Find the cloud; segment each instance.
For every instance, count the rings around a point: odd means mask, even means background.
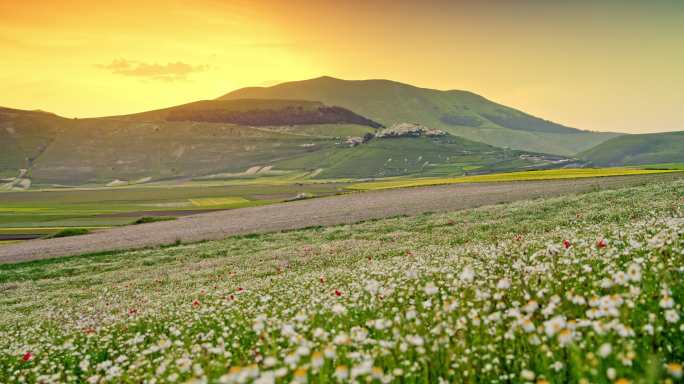
[[[173,81],[186,79],[191,73],[201,72],[209,69],[209,65],[198,65],[194,66],[186,63],[180,62],[161,64],[153,63],[151,64],[142,62],[123,59],[117,59],[106,65],[97,64],[96,67],[110,71],[114,74],[127,76],[138,77],[166,81]]]

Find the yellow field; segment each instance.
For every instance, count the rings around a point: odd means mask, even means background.
[[[250,201],[241,197],[218,197],[216,198],[206,198],[188,199],[194,206],[202,207],[219,206],[233,205],[242,204]]]
[[[47,210],[50,208],[38,207],[0,207],[0,213],[9,212],[23,213],[27,213],[43,211]]]
[[[676,172],[678,170],[660,170],[640,169],[618,168],[583,168],[579,169],[560,169],[490,174],[469,176],[446,178],[425,178],[403,179],[353,184],[346,188],[354,190],[375,190],[395,188],[437,185],[460,183],[481,182],[519,181],[564,179],[613,176],[636,175]]]

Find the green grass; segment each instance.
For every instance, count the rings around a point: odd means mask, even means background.
[[[77,236],[88,234],[90,233],[90,230],[89,230],[85,228],[66,228],[48,236],[46,237],[49,238],[57,238]]]
[[[147,216],[146,217],[142,217],[138,219],[131,223],[132,225],[136,225],[165,221],[171,221],[176,219],[178,219],[174,217],[164,216],[151,217]]]
[[[553,166],[551,160],[537,161],[521,158],[524,152],[502,149],[454,136],[448,135],[443,137],[395,138],[374,139],[367,143],[353,147],[343,145],[304,155],[276,163],[277,168],[294,170],[308,167],[323,169],[315,178],[325,179],[348,178],[354,179],[391,177],[405,175],[438,176],[448,176],[461,175],[470,170],[491,171],[515,170],[527,167],[539,168]]]
[[[675,172],[676,170],[619,168],[592,168],[570,169],[560,169],[518,172],[500,173],[451,178],[399,178],[392,180],[372,182],[358,183],[350,185],[347,189],[358,190],[374,190],[396,188],[463,183],[480,182],[530,181],[531,180],[544,180],[567,179],[634,175],[640,175],[660,173]]]
[[[620,379],[646,383],[673,380],[684,357],[682,253],[684,249],[684,183],[673,181],[630,188],[478,208],[464,211],[375,220],[357,224],[228,238],[224,240],[124,252],[112,252],[0,266],[0,381],[84,381],[140,382],[154,378],[159,382],[241,382],[259,378],[281,382],[336,382],[335,375],[355,375],[358,382],[519,382],[528,381],[613,383]]]
[[[653,164],[647,164],[637,165],[637,167],[645,169],[659,169],[680,170],[684,170],[684,163],[655,163]]]
[[[0,234],[10,231],[15,234],[54,233],[56,229],[67,227],[104,227],[126,225],[142,217],[165,216],[178,216],[192,212],[216,209],[230,209],[270,204],[290,199],[301,193],[310,193],[317,196],[325,196],[339,193],[342,186],[347,184],[335,181],[327,182],[312,182],[284,177],[268,177],[255,180],[237,180],[229,182],[193,181],[177,184],[139,185],[120,188],[95,188],[53,189],[22,192],[8,192],[0,193]]]
[[[663,133],[626,135],[608,140],[597,146],[577,155],[578,157],[592,162],[598,165],[607,165],[611,166],[633,164],[675,163],[684,161],[684,132],[667,132]]]

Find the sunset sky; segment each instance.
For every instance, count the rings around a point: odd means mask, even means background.
[[[30,1],[0,1],[0,106],[27,109],[42,109],[73,118],[130,113],[219,96],[237,88],[329,75],[346,79],[385,78],[430,88],[471,90],[493,100],[554,121],[579,128],[604,131],[645,132],[684,130],[684,1],[494,1],[490,2],[452,1],[153,1]]]

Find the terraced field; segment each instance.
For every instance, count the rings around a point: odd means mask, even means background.
[[[391,218],[352,224],[228,238],[220,241],[3,265],[0,269],[0,382],[217,382],[221,383],[388,382],[512,382],[669,383],[681,380],[684,357],[684,278],[684,183],[676,177],[661,177],[635,187],[488,206],[464,211]]]

